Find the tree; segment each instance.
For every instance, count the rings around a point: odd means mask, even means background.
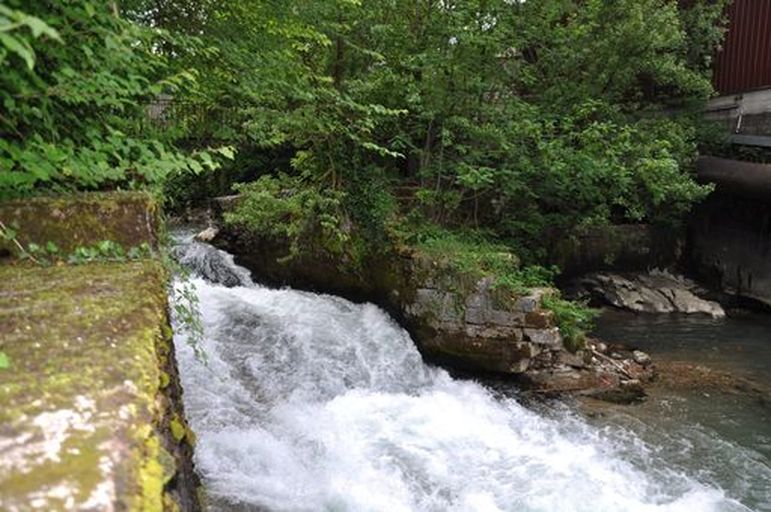
[[[0,199],[45,190],[79,190],[156,185],[175,173],[200,171],[218,166],[211,153],[203,151],[191,156],[174,149],[172,142],[148,126],[145,106],[161,93],[179,93],[195,83],[194,72],[171,69],[168,56],[156,51],[159,44],[178,40],[177,36],[138,25],[121,17],[114,3],[66,0],[58,2],[10,0],[0,5],[0,99],[4,108],[0,121]],[[196,44],[189,38],[185,44]]]

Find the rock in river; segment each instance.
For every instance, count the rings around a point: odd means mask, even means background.
[[[716,318],[724,317],[725,313],[722,307],[716,302],[704,299],[698,296],[700,292],[696,283],[684,277],[672,274],[667,271],[653,270],[647,273],[626,274],[608,273],[593,273],[582,278],[579,283],[582,292],[617,307],[637,312],[656,313],[664,313],[707,314]]]

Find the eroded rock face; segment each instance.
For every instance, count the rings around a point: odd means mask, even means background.
[[[541,303],[544,296],[554,291],[547,289],[533,289],[527,296],[517,297],[495,287],[494,278],[485,277],[464,285],[464,276],[458,275],[447,269],[436,269],[427,262],[418,259],[413,264],[421,268],[414,271],[417,280],[424,276],[412,297],[402,305],[404,315],[409,323],[422,325],[421,347],[426,354],[452,366],[464,369],[509,373],[524,373],[529,367],[531,359],[545,351],[564,351],[562,339],[551,312],[542,308]]]
[[[578,282],[583,293],[606,302],[616,307],[636,312],[657,313],[705,314],[718,318],[726,316],[723,308],[716,302],[704,299],[698,296],[699,290],[697,284],[684,277],[672,274],[667,271],[653,270],[648,273],[627,274],[605,273],[596,273],[585,276]]]

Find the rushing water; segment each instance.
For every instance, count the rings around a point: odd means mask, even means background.
[[[444,370],[425,365],[408,334],[380,309],[370,304],[354,304],[340,298],[285,289],[275,290],[252,284],[246,272],[234,266],[230,257],[205,245],[187,242],[179,253],[191,268],[219,280],[224,272],[231,288],[195,277],[205,331],[201,347],[208,356],[205,364],[197,359],[181,333],[175,338],[188,418],[198,437],[195,460],[214,510],[325,511],[709,511],[765,510],[763,503],[740,503],[745,496],[730,494],[720,484],[678,464],[624,424],[593,425],[566,406],[556,405],[545,412],[524,407],[515,398],[503,398],[480,384],[451,378]]]

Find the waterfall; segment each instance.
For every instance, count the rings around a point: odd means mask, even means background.
[[[477,382],[454,379],[443,370],[425,364],[407,333],[376,305],[352,303],[341,298],[286,289],[270,289],[252,283],[246,271],[233,264],[232,256],[188,239],[178,249],[178,257],[193,269],[204,327],[203,351],[208,355],[205,362],[198,360],[180,331],[175,337],[187,416],[197,436],[195,462],[214,510],[325,511],[689,511],[729,511],[750,510],[730,498],[720,489],[663,462],[661,455],[630,432],[594,427],[566,408],[555,407],[551,414],[527,408],[513,398],[501,397]]]

